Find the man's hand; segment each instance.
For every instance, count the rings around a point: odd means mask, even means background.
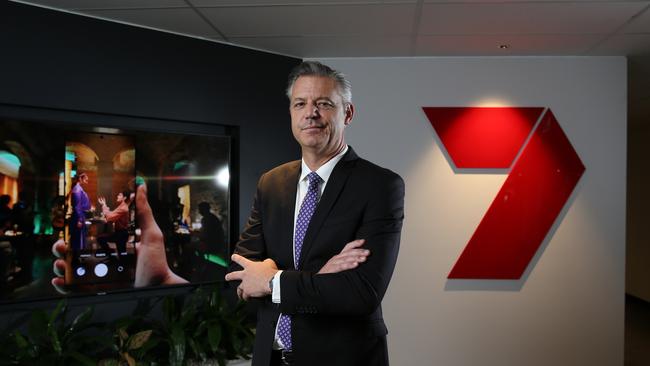
[[[100,197],[99,196],[98,201],[102,207],[106,205],[106,201],[104,197]]]
[[[345,246],[339,254],[333,257],[319,270],[318,274],[336,273],[355,268],[361,263],[365,261],[370,252],[368,249],[358,249],[365,243],[365,239],[359,239],[348,243]]]
[[[147,199],[147,186],[143,184],[137,188],[136,207],[137,218],[141,231],[141,237],[140,242],[136,244],[136,265],[134,287],[140,287],[153,285],[170,284],[168,285],[187,283],[185,279],[173,273],[167,264],[163,234],[155,220],[150,206]],[[63,240],[59,240],[52,245],[52,252],[58,259],[54,261],[54,272],[57,276],[50,281],[58,292],[67,293],[64,277],[66,269],[66,264],[64,258],[66,251],[66,245]]]
[[[238,296],[243,299],[247,300],[252,297],[262,297],[272,294],[269,286],[269,282],[278,270],[277,266],[272,259],[266,259],[261,262],[252,261],[244,257],[237,254],[233,254],[231,259],[242,267],[243,270],[229,273],[224,277],[228,281],[240,280],[242,282],[237,289]]]

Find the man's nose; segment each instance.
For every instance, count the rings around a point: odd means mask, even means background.
[[[316,105],[308,106],[306,118],[309,119],[314,119],[319,117],[320,115],[318,107]]]

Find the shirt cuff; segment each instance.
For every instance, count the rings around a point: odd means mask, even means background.
[[[272,279],[273,284],[272,297],[272,302],[275,303],[281,303],[280,279],[280,275],[284,271],[280,270],[275,274]]]

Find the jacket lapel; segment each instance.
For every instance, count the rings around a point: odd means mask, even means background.
[[[281,206],[280,214],[282,215],[280,223],[281,237],[281,243],[289,243],[289,245],[280,245],[280,258],[286,260],[287,268],[294,268],[293,249],[293,233],[295,209],[298,180],[301,170],[301,161],[299,160],[292,163],[286,171],[284,177],[284,181],[281,187],[275,191],[279,194]]]
[[[302,268],[312,246],[314,240],[317,236],[319,231],[332,208],[336,202],[351,172],[355,161],[359,158],[350,146],[347,152],[334,168],[331,174],[322,196],[311,219],[303,242],[302,251],[300,257],[299,269]],[[295,188],[294,191],[294,198],[293,202],[295,202]]]

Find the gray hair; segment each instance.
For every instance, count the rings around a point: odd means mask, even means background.
[[[338,71],[333,69],[328,66],[316,61],[304,61],[294,68],[289,75],[288,80],[288,86],[286,92],[288,98],[290,99],[293,86],[298,78],[302,76],[311,76],[328,77],[334,80],[338,87],[339,93],[346,105],[351,103],[352,94],[351,91],[351,84],[344,74]]]

